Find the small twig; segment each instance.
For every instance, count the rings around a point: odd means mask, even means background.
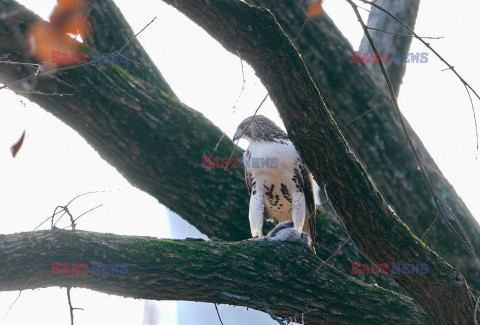
[[[343,248],[343,246],[346,244],[350,241],[351,237],[348,238],[348,239],[341,243],[335,251],[324,261],[322,261],[322,263],[315,271],[317,272],[321,270],[325,264],[328,264],[331,258],[332,258],[339,253],[338,252]]]
[[[36,230],[46,222],[51,219],[52,219],[53,216],[62,212],[63,212],[63,210],[58,212],[56,212],[56,208],[52,216],[50,216],[46,219],[43,222],[33,229],[34,232]]]
[[[61,211],[58,212],[63,212],[62,214],[57,220],[51,227],[51,228],[55,228],[57,223],[61,220],[63,216],[67,213],[63,207],[60,208],[62,208]],[[52,224],[53,222],[53,217],[52,219]]]
[[[76,221],[78,218],[87,213],[101,206],[101,205],[94,208],[86,212],[78,217],[74,220],[70,213],[68,209],[69,205],[77,199],[85,195],[91,194],[102,193],[107,192],[105,191],[93,191],[89,192],[86,192],[76,196],[67,203],[66,205],[62,206],[57,206],[51,216],[46,219],[40,224],[36,227],[35,227],[33,231],[37,230],[40,227],[46,222],[51,219],[51,228],[54,228],[56,225],[65,214],[68,213],[71,218],[71,221]],[[57,220],[54,224],[54,219],[56,215],[61,214],[59,213],[63,213]]]
[[[73,218],[73,217],[69,211],[68,208],[66,208],[64,214],[66,213],[69,215],[71,224],[70,225],[63,228],[62,229],[72,228],[72,230],[75,230],[76,226],[76,222],[79,218],[96,209],[104,205],[102,204],[88,210],[80,215],[74,219]],[[61,218],[63,215],[57,220],[57,222],[53,225],[55,226]]]
[[[17,296],[10,306],[9,307],[3,317],[3,319],[4,321],[9,312],[15,304],[19,298],[22,292],[23,291],[19,291],[18,295]]]
[[[433,222],[432,223],[421,238],[421,239],[423,242],[425,238],[430,231],[436,223],[437,222],[440,215],[440,214],[437,210],[437,214]]]
[[[282,325],[286,325],[284,321],[284,319],[280,318],[274,314],[273,313],[267,303],[266,303],[259,301],[254,300],[244,296],[235,295],[224,291],[221,293],[230,298],[234,298],[240,300],[262,306],[267,314],[269,314],[271,318],[277,322]]]
[[[71,325],[74,325],[74,320],[73,311],[76,310],[85,310],[82,308],[73,307],[71,301],[71,297],[70,293],[71,287],[67,287],[67,295],[69,307],[70,311]]]
[[[5,60],[7,61],[0,61],[0,64],[13,65],[21,65],[37,67],[37,68],[42,66],[42,64],[31,63],[17,62],[9,60]]]
[[[392,102],[392,99],[390,99],[386,101],[366,111],[353,119],[346,124],[348,125],[359,119],[369,113],[387,104],[388,103]]]
[[[311,19],[311,15],[308,15],[307,19],[305,20],[295,38],[293,44],[296,45],[298,40],[299,40],[300,35],[302,34],[305,28]]]
[[[307,314],[318,310],[319,309],[308,309],[308,310],[302,313],[292,316],[285,318],[291,320],[293,318],[300,317],[301,315],[302,319],[302,325],[304,321],[303,316]]]
[[[71,325],[75,325],[74,324],[73,307],[71,302],[70,289],[72,288],[68,287],[67,288],[67,295],[69,307],[70,312],[71,324]]]
[[[367,28],[373,30],[380,31],[384,33],[398,36],[413,37],[413,35],[409,34],[398,33],[394,32],[387,31],[383,29],[371,27],[367,26]],[[445,36],[437,37],[429,37],[423,36],[420,38],[427,39],[443,39],[444,37]]]
[[[243,60],[241,56],[240,52],[237,51],[237,54],[240,60],[242,76],[242,87],[240,92],[233,106],[233,111],[231,116],[233,117],[234,116],[236,111],[236,107],[244,91],[245,87],[245,83],[246,83],[244,71]],[[214,149],[214,151],[216,151],[223,138],[224,138],[226,134],[225,131],[222,134],[222,135],[218,141]],[[229,125],[231,120],[231,118],[230,121],[226,124]]]
[[[79,198],[86,195],[91,194],[104,193],[107,191],[101,190],[99,191],[92,191],[83,193],[79,195],[78,195],[71,200],[65,205],[68,206],[72,203],[72,202],[78,198]]]
[[[466,85],[464,83],[464,86],[467,92],[470,102],[472,109],[472,110],[474,117],[475,128],[477,143],[477,155],[478,153],[478,149],[479,145],[478,141],[479,137],[478,131],[477,120],[474,106],[473,101],[471,96],[470,91]]]
[[[480,262],[476,254],[475,249],[463,226],[461,224],[458,218],[451,208],[437,195],[438,199],[441,203],[449,212],[459,228],[464,237],[463,241],[461,237],[456,231],[457,236],[462,242],[466,247],[471,256],[475,261],[480,270]],[[448,220],[446,220],[448,225]],[[453,228],[453,226],[450,227]]]
[[[72,227],[72,230],[75,230],[76,224],[75,222],[81,217],[94,210],[104,205],[102,204],[99,205],[95,207],[90,209],[83,213],[79,216],[72,220],[72,217],[71,220],[71,225],[67,226],[61,229],[66,229],[70,227]],[[58,223],[58,220],[57,221]]]
[[[94,210],[98,208],[103,206],[103,204],[99,204],[101,205],[98,205],[93,208],[92,208],[81,214],[72,221],[76,221],[81,217]]]
[[[67,213],[70,218],[72,230],[75,230],[75,224],[73,216],[70,212],[67,206],[65,208],[65,212]]]
[[[222,325],[224,325],[219,312],[218,307],[216,303],[214,303],[214,304],[216,311],[218,317],[221,324]]]

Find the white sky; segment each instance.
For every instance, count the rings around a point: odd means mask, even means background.
[[[0,230],[4,234],[31,230],[50,215],[56,206],[67,202],[76,195],[89,191],[106,190],[107,192],[82,197],[71,207],[77,215],[99,204],[103,206],[79,220],[79,229],[110,233],[164,237],[184,237],[186,233],[193,234],[195,229],[182,223],[186,229],[171,232],[166,210],[155,199],[131,186],[70,128],[37,106],[3,89],[0,94],[2,106],[0,113]],[[155,15],[159,19],[138,37],[166,79],[183,102],[198,110],[232,136],[239,122],[252,114],[266,92],[252,70],[245,64],[246,86],[234,115],[232,107],[242,87],[242,77],[239,59],[224,50],[219,44],[181,14],[161,1],[135,0],[116,0],[118,5],[135,31],[140,31]],[[448,71],[440,71],[445,68],[430,52],[428,64],[409,64],[399,99],[402,110],[444,173],[475,216],[480,218],[480,162],[476,159],[475,138],[471,108],[463,85]],[[462,75],[474,88],[480,91],[480,66],[478,40],[480,3],[470,0],[452,2],[440,1],[422,1],[416,28],[420,35],[446,37],[441,40],[431,40],[434,46]],[[25,291],[4,320],[4,314],[18,293],[14,292],[0,293],[0,324],[68,324],[69,320],[65,289],[50,288],[33,291]],[[104,323],[129,324],[142,324],[144,301],[104,295],[87,290],[72,289],[73,304],[86,310],[75,312],[76,324]],[[357,49],[363,33],[346,1],[326,0],[325,9]],[[19,1],[47,19],[54,6],[55,0],[33,1]],[[174,303],[160,303],[161,324],[177,324],[176,308]],[[25,129],[27,133],[24,145],[16,159],[11,158],[10,147]],[[282,124],[272,103],[268,101],[259,112]],[[428,51],[414,40],[410,52],[423,52]],[[257,324],[265,324],[265,318],[259,316]],[[227,321],[225,325],[235,323],[234,317]],[[226,306],[219,309],[227,317]]]

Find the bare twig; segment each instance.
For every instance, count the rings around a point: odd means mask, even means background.
[[[236,107],[244,91],[245,87],[245,83],[246,83],[244,71],[243,60],[240,53],[237,50],[237,54],[240,60],[242,76],[242,87],[240,92],[233,106],[233,111],[231,116],[233,117],[234,116],[236,111]],[[214,149],[214,151],[216,151],[219,145],[225,136],[226,135],[225,130],[222,134],[222,135],[218,141]],[[228,125],[230,124],[230,120],[227,124]]]
[[[92,208],[81,214],[72,221],[76,221],[81,217],[94,210],[98,208],[103,206],[103,204],[99,204],[101,205],[98,205],[93,208]]]
[[[11,65],[22,65],[36,67],[36,68],[44,66],[41,64],[31,63],[17,62],[9,60],[4,60],[6,61],[0,61],[0,64]]]
[[[409,34],[399,33],[387,31],[383,29],[371,27],[367,26],[368,29],[374,30],[382,32],[386,34],[389,34],[398,36],[413,37],[413,35]],[[429,37],[423,36],[420,38],[427,39],[443,39],[444,37],[445,36],[435,37]]]
[[[224,325],[219,312],[218,307],[216,303],[214,303],[214,304],[216,311],[218,317],[221,324],[222,325]]]
[[[322,264],[315,270],[316,272],[320,271],[323,267],[324,265],[329,263],[330,259],[337,255],[338,253],[343,247],[346,244],[350,241],[351,237],[348,238],[348,239],[341,243],[335,251],[324,261],[322,261]]]
[[[348,230],[345,224],[338,214],[332,202],[329,197],[327,189],[327,184],[325,184],[324,187],[324,192],[326,196],[326,201],[324,202],[329,202],[329,204],[332,210],[335,214],[338,220],[342,226],[347,236],[348,237],[346,241],[342,242],[337,249],[337,250],[332,253],[325,261],[322,261],[322,264],[315,270],[317,271],[321,270],[322,267],[329,262],[331,258],[332,258],[342,249],[344,245],[348,243],[352,238],[348,231]],[[370,258],[364,254],[362,250],[357,246],[353,240],[352,241],[357,247],[357,251],[369,261],[371,262]]]
[[[284,319],[280,318],[274,314],[273,313],[269,307],[267,303],[262,302],[250,299],[250,298],[243,296],[232,294],[228,292],[223,291],[222,293],[226,296],[230,298],[233,298],[258,305],[261,305],[264,309],[266,313],[270,315],[270,317],[278,323],[282,325],[287,325],[284,321]]]
[[[61,229],[66,229],[70,227],[72,227],[72,230],[75,230],[76,224],[75,222],[81,217],[94,210],[104,205],[102,204],[100,204],[95,207],[88,210],[80,215],[74,219],[70,218],[71,222],[71,225],[67,226]],[[69,216],[71,216],[71,215],[68,211]],[[57,220],[57,224],[58,222],[59,220]],[[62,217],[58,218],[60,219]]]
[[[76,310],[83,310],[83,308],[74,308],[72,305],[71,301],[71,297],[70,293],[71,287],[67,287],[67,295],[69,307],[70,311],[71,325],[74,325],[74,320],[73,311]]]
[[[71,325],[75,325],[74,324],[73,307],[71,302],[70,289],[72,288],[68,287],[67,288],[67,295],[69,307],[70,312],[71,324]]]
[[[19,291],[18,295],[17,296],[10,306],[9,307],[5,313],[3,317],[3,320],[5,320],[5,319],[8,314],[19,298],[22,292],[23,291]]]
[[[312,312],[319,310],[317,309],[308,309],[308,310],[300,314],[299,314],[285,318],[288,319],[291,323],[291,319],[296,319],[296,317],[300,317],[301,315],[302,319],[302,324],[304,324],[304,315],[305,315]]]
[[[346,124],[348,125],[359,119],[364,116],[370,112],[371,112],[383,106],[392,101],[392,99],[390,99],[386,101],[366,111],[353,119]]]
[[[440,215],[440,214],[437,210],[437,214],[433,222],[432,223],[421,238],[421,239],[423,242],[425,238],[430,231],[436,223],[437,222]]]
[[[37,230],[40,227],[46,222],[51,219],[51,228],[55,227],[55,226],[65,214],[69,214],[72,223],[85,214],[101,206],[101,205],[94,208],[84,213],[78,217],[74,220],[68,209],[69,205],[77,199],[85,195],[91,194],[102,193],[107,192],[105,191],[89,191],[91,192],[86,192],[79,195],[78,195],[69,201],[66,205],[62,206],[61,205],[57,206],[51,216],[44,220],[43,222],[33,229],[33,231]],[[56,215],[61,214],[59,213],[63,213],[57,220],[54,224],[54,219]]]
[[[469,248],[466,250],[468,250],[471,256],[475,261],[478,267],[480,268],[480,262],[477,257],[474,246],[473,245],[464,228],[461,224],[458,218],[451,208],[439,197],[438,198],[438,199],[445,208],[447,209],[459,228],[464,237],[464,241],[462,241],[465,246]],[[461,236],[459,234],[457,237],[461,240]]]

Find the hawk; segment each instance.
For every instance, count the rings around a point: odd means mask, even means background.
[[[286,133],[265,116],[258,115],[250,117],[241,122],[234,135],[233,141],[243,138],[249,141],[249,148],[244,152],[243,160],[246,182],[250,195],[249,219],[252,237],[263,237],[262,229],[265,219],[273,219],[280,224],[266,237],[276,237],[280,240],[306,242],[313,248],[315,244],[316,217],[316,208],[312,175],[302,161],[292,142],[288,138]],[[305,241],[305,233],[312,239]],[[297,238],[290,240],[284,238]],[[293,230],[297,235],[291,233]]]

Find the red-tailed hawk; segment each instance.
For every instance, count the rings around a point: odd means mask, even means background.
[[[316,215],[316,208],[314,192],[313,179],[306,166],[302,161],[292,142],[288,139],[287,134],[266,117],[259,115],[244,120],[238,127],[233,140],[243,138],[249,141],[249,146],[244,154],[243,161],[247,186],[250,193],[250,199],[249,218],[252,237],[263,237],[263,229],[264,219],[273,219],[280,223],[267,237],[280,240],[306,242],[310,244],[313,249],[315,245]],[[306,237],[304,233],[308,234],[311,240]]]

